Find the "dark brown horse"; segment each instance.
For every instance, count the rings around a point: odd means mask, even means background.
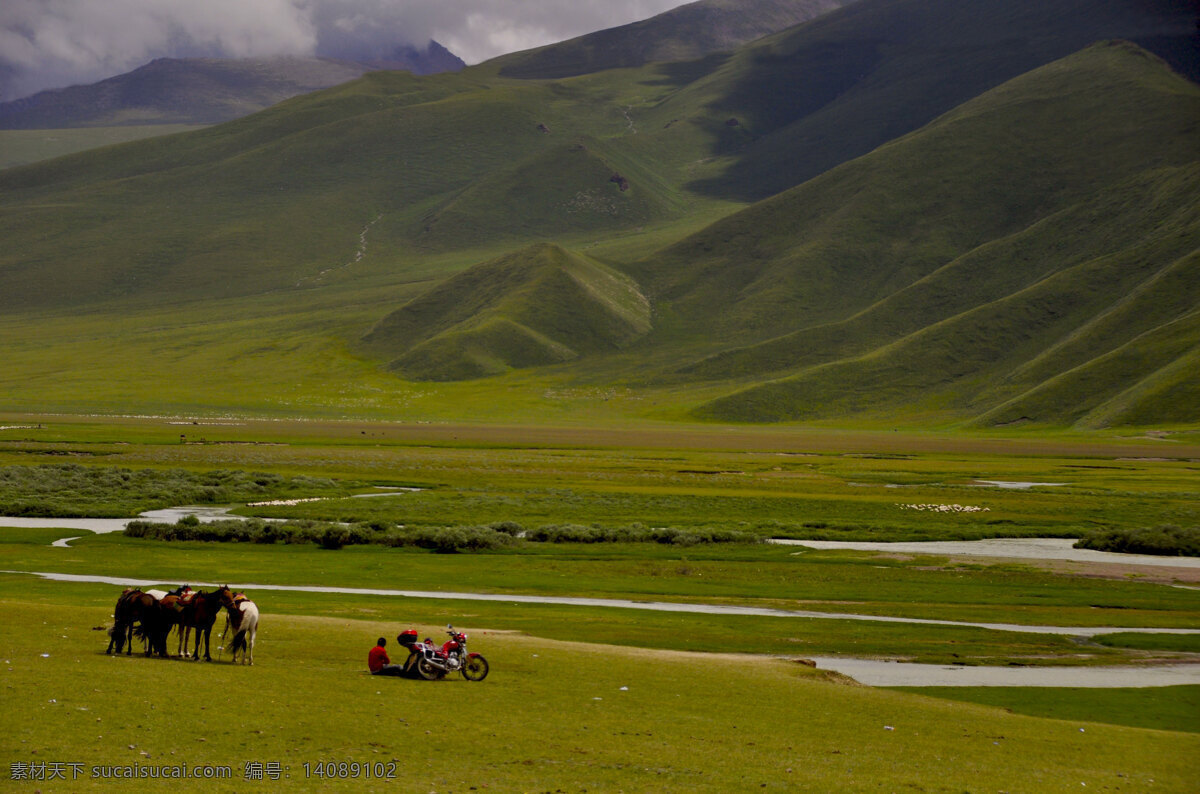
[[[204,659],[211,662],[210,647],[210,637],[213,625],[222,608],[229,607],[233,605],[233,595],[228,586],[223,586],[212,592],[199,591],[184,604],[181,611],[177,613],[180,631],[196,630],[195,648],[191,658],[198,660],[200,644],[203,636],[205,650]]]
[[[138,625],[134,630],[134,635],[144,640],[147,645],[146,655],[157,654],[165,658],[169,655],[166,646],[166,639],[177,618],[173,609],[159,600],[155,600],[153,604],[147,607],[142,611]]]
[[[144,627],[148,619],[152,625],[157,622],[158,601],[152,596],[136,588],[129,588],[124,591],[118,599],[114,611],[114,624],[110,632],[110,639],[106,653],[110,654],[115,650],[118,655],[124,647],[127,655],[131,655],[136,623],[140,627]],[[148,645],[147,653],[151,652]]]

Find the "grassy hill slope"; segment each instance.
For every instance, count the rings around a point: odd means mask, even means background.
[[[430,77],[375,72],[351,83],[286,101],[261,113],[189,135],[135,143],[0,172],[0,234],[12,244],[0,254],[0,307],[14,309],[152,300],[185,293],[199,300],[381,277],[402,280],[430,258],[457,252],[445,273],[543,239],[569,246],[634,233],[669,235],[678,223],[691,227],[745,197],[785,188],[866,149],[851,141],[864,132],[868,148],[918,124],[942,108],[1098,32],[1174,31],[1181,15],[1157,0],[1144,7],[1111,0],[1084,10],[1073,0],[1009,3],[1005,12],[979,15],[914,0],[864,0],[725,57],[604,72],[563,80],[515,80],[497,76],[501,63]],[[899,67],[889,54],[898,47],[859,47],[885,20],[895,36],[908,30],[920,51],[943,54]],[[849,101],[849,79],[864,115],[837,114],[818,141],[793,135],[800,126]],[[1033,60],[1013,56],[1012,40],[1051,22],[1054,33]],[[995,52],[995,60],[947,69],[961,40],[970,51]],[[955,90],[937,91],[938,103],[925,99],[929,80],[949,74]]]
[[[1195,75],[1200,53],[1194,4],[1177,0],[1048,0],[1038,3],[979,0],[862,0],[737,51],[713,76],[690,86],[718,116],[738,119],[744,131],[734,168],[716,178],[698,180],[695,189],[744,199],[766,197],[810,178],[911,131],[1005,81],[1104,39],[1130,39],[1170,60],[1175,67]]]
[[[186,294],[194,298],[214,298],[327,284],[331,279],[401,271],[417,256],[447,250],[496,246],[495,231],[515,228],[510,237],[537,238],[547,234],[602,233],[683,216],[683,202],[672,194],[672,175],[648,171],[642,160],[591,139],[621,137],[626,124],[622,115],[598,88],[561,92],[550,86],[500,81],[472,72],[421,78],[402,73],[374,73],[346,86],[290,100],[262,113],[187,136],[153,140],[9,170],[0,175],[0,228],[7,239],[22,241],[0,254],[0,306],[27,308]],[[357,254],[366,244],[375,255],[364,262]],[[523,232],[521,221],[540,218]],[[627,184],[610,181],[619,170]]]
[[[453,380],[497,374],[510,369],[567,361],[586,353],[621,348],[649,330],[649,304],[629,279],[594,261],[551,245],[540,245],[464,271],[383,319],[363,341],[376,354],[396,357],[389,367],[415,380]]]
[[[0,130],[0,169],[29,164],[95,148],[169,134],[199,129],[206,125],[148,124],[144,125],[88,128],[43,129],[27,130]]]
[[[681,368],[683,378],[783,378],[718,399],[700,412],[712,418],[760,421],[809,418],[867,411],[988,413],[988,422],[1073,422],[1131,388],[1196,350],[1195,316],[1200,307],[1200,213],[1193,198],[1200,193],[1200,150],[1196,143],[1200,90],[1140,49],[1122,43],[1101,45],[1012,81],[897,142],[726,220],[643,264],[637,273],[670,318],[675,336],[716,324],[728,338],[772,337]],[[1175,399],[1171,415],[1195,421],[1196,411]]]

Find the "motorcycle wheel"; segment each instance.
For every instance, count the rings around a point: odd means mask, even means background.
[[[416,665],[417,672],[426,680],[435,680],[440,678],[445,674],[427,659],[422,658],[417,660]]]
[[[488,675],[489,667],[487,660],[478,654],[467,658],[464,662],[462,669],[462,673],[465,678],[470,681],[482,681]]]

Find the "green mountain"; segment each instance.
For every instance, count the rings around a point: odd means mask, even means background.
[[[116,404],[239,406],[243,410],[308,410],[327,401],[384,412],[447,393],[493,412],[518,402],[539,416],[548,394],[626,388],[649,398],[636,411],[734,421],[847,419],[858,421],[1098,424],[1198,421],[1196,399],[1198,87],[1129,42],[1056,53],[1102,29],[1174,41],[1186,16],[1172,0],[944,3],[940,0],[862,0],[797,27],[717,57],[548,79],[504,76],[502,62],[429,77],[380,72],[202,131],[129,144],[0,171],[0,326],[12,372],[0,381],[13,406],[59,394],[56,405],[84,405],[104,393]],[[197,386],[157,387],[152,400],[100,381],[122,370],[139,379],[186,368]],[[109,362],[89,376],[83,362]]]
[[[440,257],[443,274],[544,239],[569,245],[652,231],[655,245],[731,208],[730,197],[784,189],[928,120],[940,105],[994,83],[1099,31],[1174,30],[1182,19],[1169,1],[1083,3],[1072,0],[1004,3],[1008,15],[965,13],[959,0],[862,0],[782,34],[747,46],[731,57],[604,72],[563,80],[516,80],[498,76],[498,64],[425,77],[401,73],[372,73],[345,85],[288,100],[258,114],[189,135],[150,140],[0,172],[0,236],[15,243],[0,252],[0,308],[36,308],[189,294],[196,298],[230,297],[372,277],[411,279],[414,273],[430,274],[429,257]],[[897,31],[924,30],[921,47],[897,45],[865,52],[925,52],[896,72],[875,68],[871,79],[855,83],[852,104],[841,88],[847,74],[812,53],[860,52],[835,36],[864,24],[873,37],[882,17]],[[1027,47],[1010,45],[1037,22],[1057,31],[1033,58]],[[963,70],[945,53],[961,40],[993,55]],[[920,88],[931,81],[955,85],[931,105]],[[795,138],[798,128],[813,129],[824,118],[818,138]],[[365,257],[358,256],[363,230],[369,230]],[[942,14],[955,23],[938,27]]]
[[[916,129],[966,101],[1028,71],[1071,54],[1097,41],[1117,38],[1133,41],[1169,60],[1178,71],[1196,75],[1200,58],[1197,7],[1187,0],[1050,0],[1041,3],[986,0],[863,0],[740,50],[710,77],[691,86],[720,117],[738,118],[743,136],[727,143],[738,155],[735,165],[715,178],[699,179],[692,188],[727,197],[757,199],[772,195]]]
[[[715,328],[721,337],[748,343],[683,366],[677,378],[762,381],[707,404],[698,413],[723,420],[776,421],[863,413],[958,413],[992,425],[1032,420],[1058,423],[1125,422],[1154,402],[1163,416],[1195,418],[1196,369],[1181,364],[1200,353],[1200,149],[1200,88],[1167,70],[1157,59],[1127,43],[1101,45],[1006,83],[912,134],[717,224],[645,261],[634,271],[678,338]]]

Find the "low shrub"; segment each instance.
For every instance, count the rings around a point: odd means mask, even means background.
[[[1184,527],[1173,525],[1162,525],[1151,528],[1113,529],[1097,530],[1090,532],[1074,544],[1075,547],[1103,551],[1171,556],[1200,556],[1200,526]]]
[[[228,519],[205,523],[188,516],[173,524],[133,521],[127,525],[124,534],[129,537],[168,541],[234,542],[313,544],[332,551],[350,545],[376,544],[391,547],[423,548],[439,553],[470,552],[510,548],[523,542],[556,543],[656,543],[680,546],[720,543],[760,543],[761,536],[744,531],[709,527],[683,529],[674,527],[648,528],[639,524],[616,528],[574,525],[550,525],[527,531],[518,524],[510,522],[480,526],[422,527],[400,527],[379,522],[348,524],[302,520],[275,522],[258,519]]]
[[[584,526],[573,524],[560,525],[548,525],[529,531],[524,535],[527,541],[545,543],[655,543],[684,546],[690,546],[707,543],[763,543],[763,538],[758,534],[737,530],[702,527],[683,529],[675,527],[648,528],[639,524],[623,527]]]

